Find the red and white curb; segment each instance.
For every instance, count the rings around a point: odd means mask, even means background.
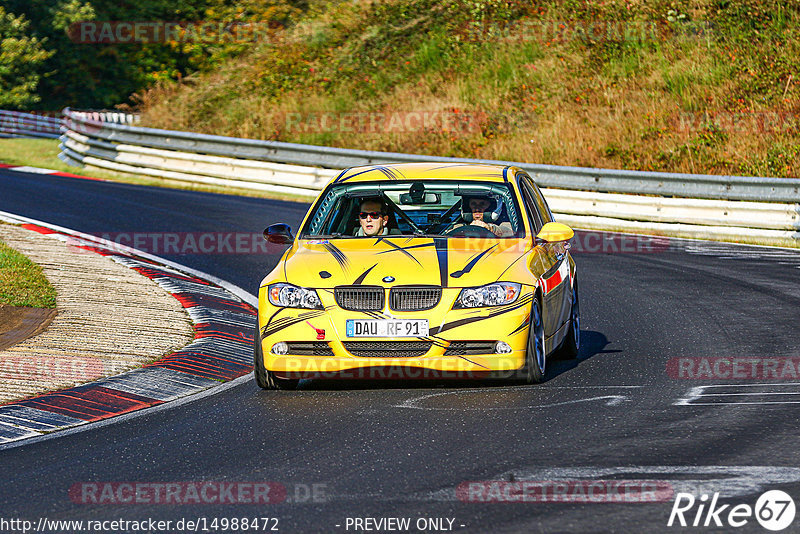
[[[93,236],[44,222],[0,211],[0,219],[65,242],[77,247],[103,255],[148,277],[174,296],[186,310],[192,320],[195,333],[195,340],[185,347],[141,368],[86,384],[0,405],[0,449],[5,444],[107,419],[195,394],[252,373],[252,345],[257,313],[257,298],[238,287],[215,277],[156,256]]]
[[[30,173],[35,174],[50,175],[82,179],[91,180],[102,181],[101,179],[84,176],[60,171],[56,170],[36,167],[11,165],[0,163],[0,169],[17,172]]]

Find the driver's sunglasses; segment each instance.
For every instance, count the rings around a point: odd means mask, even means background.
[[[359,218],[361,219],[365,219],[369,216],[373,219],[377,219],[383,216],[383,214],[379,212],[360,212],[359,214]]]

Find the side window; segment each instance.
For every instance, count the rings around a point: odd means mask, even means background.
[[[534,234],[538,233],[543,225],[542,218],[540,211],[535,199],[535,194],[530,179],[527,175],[521,174],[518,181],[524,202],[526,211],[528,215],[530,223],[534,230]]]
[[[542,216],[543,223],[554,222],[554,218],[550,209],[545,199],[537,185],[533,182],[530,178],[526,177],[530,184],[534,193],[534,198],[537,205]]]

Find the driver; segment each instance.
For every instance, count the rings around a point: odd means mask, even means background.
[[[367,236],[388,235],[389,231],[387,226],[389,217],[387,207],[382,200],[375,198],[368,198],[361,201],[358,217],[360,225],[355,236]]]
[[[470,225],[478,226],[488,230],[499,237],[505,237],[512,236],[514,232],[510,222],[503,222],[498,225],[483,220],[485,213],[489,212],[493,202],[489,197],[483,196],[474,196],[472,197],[464,197],[464,202],[466,206],[465,213],[471,213],[472,217],[472,221]]]

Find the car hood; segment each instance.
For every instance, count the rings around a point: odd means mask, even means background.
[[[530,250],[530,244],[523,239],[414,238],[404,237],[380,237],[322,240],[298,240],[285,258],[283,268],[286,281],[300,286],[329,288],[340,285],[440,285],[444,287],[467,287],[480,285],[501,279],[516,280],[516,274],[511,268],[525,267],[525,261],[520,261]]]

